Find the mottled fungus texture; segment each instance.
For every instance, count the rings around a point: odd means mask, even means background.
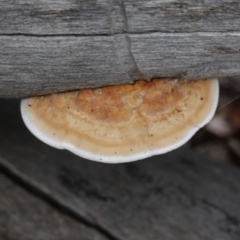
[[[214,114],[217,106],[219,93],[218,80],[212,79],[191,81],[162,79],[156,79],[151,82],[139,81],[132,85],[111,86],[97,89],[89,89],[56,94],[40,97],[35,97],[22,100],[21,105],[21,114],[26,125],[35,136],[44,142],[54,147],[61,149],[66,149],[84,158],[97,161],[109,163],[117,163],[133,161],[145,158],[153,155],[165,153],[179,147],[188,141],[195,133],[198,129],[202,127],[210,121]]]

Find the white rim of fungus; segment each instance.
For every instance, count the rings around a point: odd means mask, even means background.
[[[26,114],[24,110],[28,104],[28,99],[21,100],[21,114],[24,122],[27,127],[31,132],[31,133],[43,142],[49,145],[58,149],[65,149],[81,157],[91,160],[106,163],[122,163],[135,161],[147,158],[152,156],[166,153],[175,149],[181,146],[187,142],[198,130],[210,122],[214,115],[217,108],[219,95],[219,84],[217,79],[210,79],[214,82],[211,87],[213,88],[212,95],[212,101],[213,101],[211,110],[204,120],[196,126],[192,126],[192,129],[188,131],[184,137],[175,143],[165,147],[159,149],[151,150],[140,153],[130,155],[126,156],[104,156],[91,153],[84,150],[80,149],[72,144],[67,142],[64,142],[59,140],[57,141],[40,131],[38,127],[34,124],[34,120]]]

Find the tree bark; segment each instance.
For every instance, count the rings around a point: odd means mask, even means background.
[[[77,1],[73,0],[49,1],[26,0],[16,1],[1,0],[0,19],[0,97],[7,98],[18,98],[76,89],[131,83],[140,79],[150,80],[154,78],[166,77],[191,79],[228,76],[240,74],[240,27],[239,23],[240,7],[239,1],[215,0],[208,1],[146,0],[85,0]]]

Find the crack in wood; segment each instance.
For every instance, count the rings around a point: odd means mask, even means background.
[[[41,187],[29,178],[16,169],[10,164],[6,164],[0,157],[0,173],[10,179],[18,185],[22,187],[30,193],[42,199],[43,200],[58,211],[64,214],[65,214],[86,226],[94,229],[106,237],[110,240],[120,240],[111,233],[111,232],[104,228],[99,224],[95,224],[84,217],[72,209],[68,207],[68,205],[56,198],[54,196],[51,192],[47,192],[46,189],[41,188]]]
[[[211,31],[204,31],[206,32],[200,31],[184,32],[170,31],[166,31],[153,30],[149,31],[118,31],[110,33],[98,33],[90,34],[92,33],[84,34],[73,33],[65,34],[67,33],[59,34],[44,34],[26,33],[22,32],[8,33],[0,33],[0,36],[16,36],[37,37],[87,37],[110,37],[122,35],[125,36],[134,36],[141,35],[157,34],[160,36],[158,37],[164,36],[164,37],[168,36],[170,37],[177,36],[181,37],[182,36],[188,37],[189,36],[201,36],[212,36],[212,37],[216,36],[220,37],[229,36],[240,36],[240,31],[217,31],[219,32]]]
[[[209,201],[205,199],[201,201],[201,203],[211,208],[211,209],[215,209],[216,210],[220,213],[224,215],[225,218],[227,223],[230,225],[234,226],[234,228],[239,229],[240,225],[240,219],[238,219],[227,212],[222,208],[213,203],[209,202]],[[230,229],[225,226],[225,231],[230,231]],[[240,237],[240,234],[236,232]]]

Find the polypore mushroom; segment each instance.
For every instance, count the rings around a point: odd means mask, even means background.
[[[165,153],[182,145],[188,141],[200,127],[202,127],[211,120],[217,107],[219,91],[218,81],[214,79],[192,81],[163,79],[158,81],[157,79],[150,82],[138,81],[133,85],[112,86],[103,88],[82,90],[64,93],[54,94],[42,97],[36,97],[22,100],[21,105],[21,111],[23,119],[26,125],[34,135],[44,142],[54,147],[61,149],[67,149],[79,156],[92,160],[113,163],[127,162],[145,158],[153,155]]]

